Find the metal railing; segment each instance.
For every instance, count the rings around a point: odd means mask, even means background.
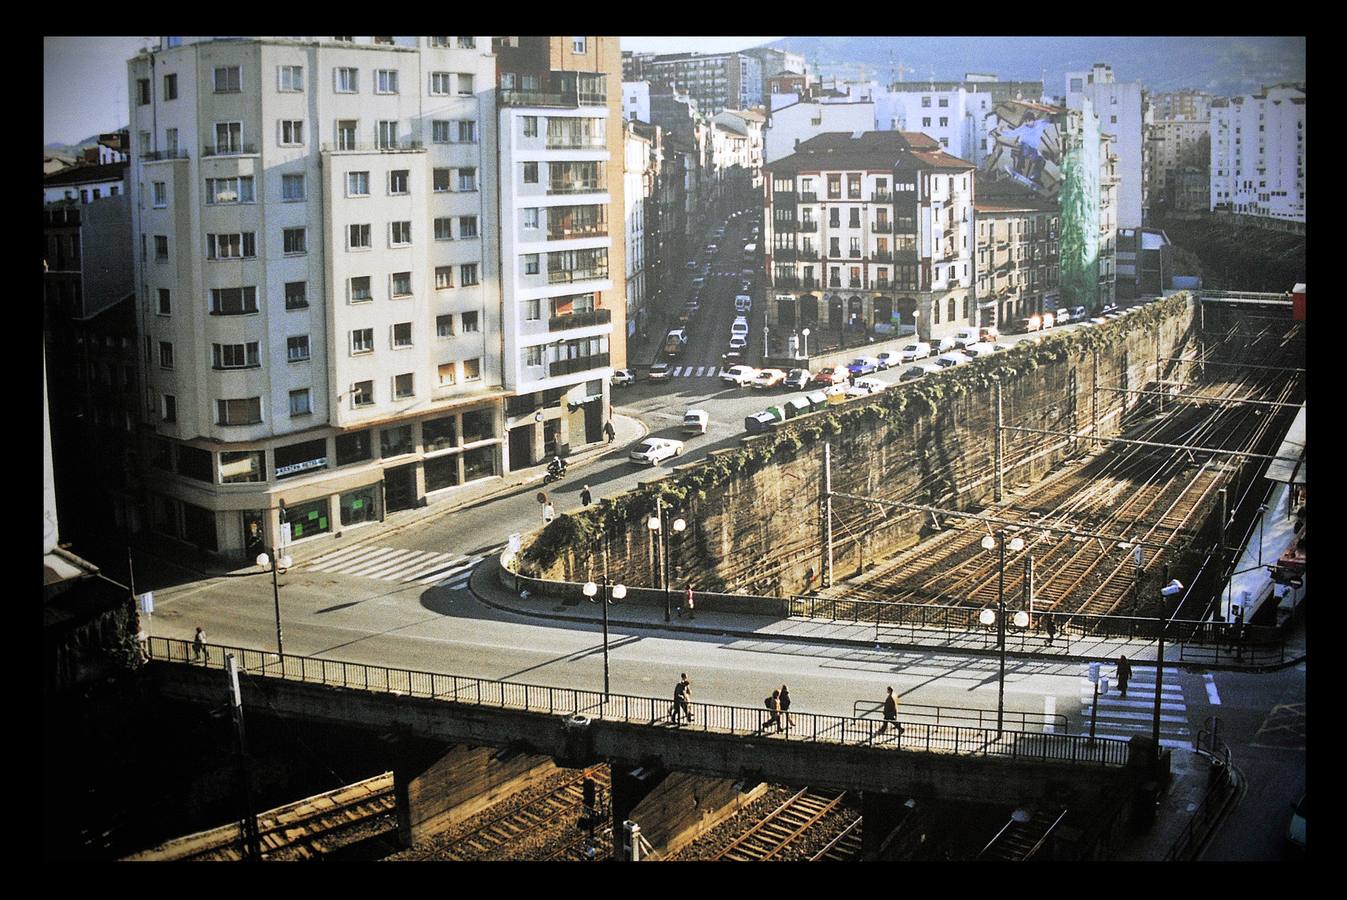
[[[804,191],[798,193],[799,203],[818,203],[818,197],[816,192],[802,192]]]
[[[256,154],[257,150],[256,145],[252,144],[242,144],[222,147],[218,145],[207,145],[203,147],[202,157],[219,156],[226,156]]]
[[[174,150],[147,151],[141,154],[141,159],[147,161],[155,161],[177,159],[189,159],[189,152],[185,147]]]
[[[547,190],[547,194],[572,194],[595,193],[606,193],[607,189],[605,184],[599,181],[549,181]]]
[[[204,658],[196,659],[192,641],[151,636],[148,645],[151,660],[224,669],[226,654],[234,655],[244,676],[278,679],[549,715],[583,715],[598,720],[665,727],[672,722],[675,709],[671,699],[612,694],[605,698],[602,692],[495,680],[299,656],[213,644],[206,645]],[[1077,765],[1126,766],[1130,750],[1127,741],[1056,734],[921,723],[908,724],[901,736],[878,720],[792,711],[782,716],[778,731],[770,727],[773,714],[765,708],[691,702],[692,721],[682,728],[724,735],[774,735],[782,740],[876,747],[963,756],[1035,760]]]
[[[566,315],[548,317],[548,328],[549,332],[561,331],[578,328],[610,324],[612,312],[608,309],[601,308],[593,310],[576,312]]]
[[[885,191],[873,191],[870,198],[871,202],[882,203],[889,203],[893,201],[892,193]]]
[[[566,270],[548,270],[548,283],[553,284],[592,280],[604,280],[610,276],[606,266]]]
[[[605,136],[585,135],[561,135],[553,136],[550,132],[545,141],[545,148],[550,149],[605,149],[607,145]]]
[[[570,359],[559,360],[549,363],[549,377],[553,377],[604,368],[610,366],[610,354],[602,353]]]
[[[323,143],[320,148],[324,152],[353,152],[374,153],[416,151],[424,149],[425,145],[421,140],[403,139],[395,142],[353,142]]]
[[[976,723],[971,727],[995,729],[996,711],[972,707],[954,707],[938,705],[902,703],[899,708],[900,714],[899,723],[928,722],[935,725]],[[1069,732],[1069,719],[1066,714],[1054,713],[1012,711],[1006,710],[1002,716],[1008,727],[1018,731],[1028,731],[1033,726],[1040,731],[1064,734]],[[882,714],[884,703],[880,701],[858,700],[853,703],[853,718],[866,719]]]
[[[888,221],[880,222],[876,222],[872,223],[871,230],[872,232],[883,233],[891,233],[893,228],[892,223]]]

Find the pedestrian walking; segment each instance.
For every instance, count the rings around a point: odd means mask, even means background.
[[[1045,618],[1044,627],[1048,637],[1047,646],[1052,646],[1057,630],[1054,619],[1051,615]]]
[[[789,710],[791,701],[787,686],[784,684],[780,687],[779,696],[780,708],[783,715],[786,730],[788,731],[790,726]]]
[[[194,659],[202,659],[207,662],[209,661],[209,652],[206,646],[206,636],[202,627],[197,627],[193,641]]]
[[[695,619],[695,605],[693,589],[690,580],[685,583],[684,603],[679,607],[678,614],[681,619],[686,610],[689,619]]]
[[[580,499],[582,506],[587,507],[592,503],[592,496],[590,488],[586,483],[580,493]]]
[[[684,716],[689,724],[693,719],[689,706],[691,691],[690,681],[686,673],[681,673],[681,681],[674,687],[674,705],[670,715],[674,724],[679,724]]]
[[[150,659],[150,654],[148,646],[148,634],[142,625],[139,629],[136,635],[137,646],[143,662],[148,662]]]
[[[1121,655],[1117,665],[1116,674],[1120,690],[1120,696],[1125,698],[1127,695],[1127,690],[1128,682],[1132,673],[1132,668],[1125,655]]]
[[[763,726],[763,731],[766,733],[768,726],[775,724],[777,733],[781,730],[781,716],[780,690],[774,690],[771,695],[765,698],[765,705],[770,713],[766,721]]]
[[[542,513],[543,521],[545,525],[551,522],[555,517],[555,512],[554,507],[550,500],[544,504]]]
[[[888,729],[890,722],[894,723],[900,736],[902,731],[902,726],[897,724],[897,701],[891,686],[887,688],[887,695],[883,707],[883,712],[884,722],[879,731],[883,733]]]
[[[611,443],[615,438],[615,429],[610,419],[605,424],[603,429],[607,439],[607,443]]]

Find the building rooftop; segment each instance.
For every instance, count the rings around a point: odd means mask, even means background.
[[[972,170],[974,165],[941,151],[937,142],[925,135],[892,131],[867,131],[854,134],[847,132],[825,132],[800,143],[792,154],[768,165],[769,170],[779,173],[814,170],[932,168]]]
[[[100,165],[88,165],[76,166],[44,176],[44,186],[48,187],[66,185],[72,185],[119,180],[125,178],[129,162],[119,162]]]

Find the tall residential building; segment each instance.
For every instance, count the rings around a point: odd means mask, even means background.
[[[1151,93],[1149,100],[1154,122],[1174,120],[1196,120],[1209,121],[1212,96],[1204,92],[1195,90],[1182,90],[1173,92]]]
[[[1305,155],[1305,93],[1303,85],[1279,84],[1252,95],[1213,100],[1211,111],[1210,209],[1305,223],[1306,176]]]
[[[746,108],[764,104],[764,76],[761,63],[757,58],[741,53],[704,54],[692,53],[653,55],[634,55],[623,73],[623,80],[646,80],[690,95],[704,114],[713,115],[727,108]]]
[[[625,315],[628,341],[632,339],[648,315],[647,268],[646,254],[648,245],[647,216],[655,187],[654,152],[651,138],[637,130],[632,123],[624,122],[623,215],[626,261],[626,302]]]
[[[833,132],[856,133],[875,130],[875,105],[871,102],[828,103],[813,101],[800,101],[772,110],[764,133],[764,162],[769,165],[794,153],[800,144],[822,134]]]
[[[1148,206],[1148,190],[1145,137],[1150,116],[1146,94],[1140,82],[1116,82],[1110,65],[1096,63],[1090,71],[1066,72],[1066,106],[1073,110],[1082,109],[1082,100],[1088,98],[1099,120],[1101,132],[1113,138],[1113,151],[1118,158],[1119,195],[1116,215],[1118,227],[1137,228],[1143,224]]]
[[[1205,172],[1210,160],[1210,124],[1208,120],[1176,119],[1154,120],[1148,129],[1148,158],[1150,195],[1152,208],[1163,207],[1179,210],[1206,211],[1210,207],[1205,201],[1199,206],[1190,205],[1190,195],[1176,179],[1180,173],[1193,168],[1200,168]]]
[[[523,130],[498,132],[519,99],[497,89],[497,60],[489,37],[168,38],[129,61],[136,286],[140,298],[148,459],[159,471],[149,499],[151,526],[209,551],[248,557],[282,538],[298,541],[380,519],[388,512],[452,496],[459,486],[535,462],[548,432],[566,442],[566,427],[530,421],[527,442],[508,427],[532,383],[522,372],[532,309],[512,291],[528,264],[509,241],[524,237],[522,218],[505,219],[526,176],[515,151]],[[547,416],[566,418],[565,397],[584,392],[597,374],[568,371],[568,377],[545,380]],[[547,202],[536,173],[528,188]],[[540,217],[533,240],[547,246]]]
[[[883,333],[915,332],[925,340],[977,322],[973,303],[974,197],[973,166],[942,151],[933,139],[914,133],[872,131],[859,134],[827,133],[802,142],[792,154],[767,165],[769,190],[766,199],[764,243],[772,289],[766,321],[783,345],[785,336],[807,326],[817,335],[809,344],[817,349],[827,345],[832,332]]]
[[[975,207],[977,228],[976,297],[979,314],[978,326],[995,326],[1007,331],[1017,320],[1058,308],[1060,271],[1059,241],[1060,213],[1056,203],[1038,196],[1026,188],[1007,181],[988,183],[981,175],[977,180]]]

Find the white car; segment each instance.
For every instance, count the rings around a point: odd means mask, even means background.
[[[728,348],[729,352],[740,354],[746,349],[747,343],[747,339],[745,335],[736,335],[730,338]]]
[[[740,294],[735,297],[735,308],[736,312],[741,314],[750,312],[752,305],[752,299],[750,295],[744,294]]]
[[[670,377],[671,371],[669,364],[661,362],[653,364],[650,368],[647,377],[649,381],[665,381]]]
[[[749,325],[746,317],[740,315],[735,318],[731,326],[731,336],[744,336],[748,334],[749,330]]]
[[[744,365],[736,365],[722,371],[720,378],[723,382],[741,387],[751,384],[758,375],[758,370],[752,367]]]
[[[933,347],[934,354],[944,354],[956,349],[954,337],[945,337],[940,339]]]
[[[611,382],[612,386],[630,386],[635,384],[636,380],[635,373],[629,369],[620,369],[615,371],[611,377]]]
[[[931,347],[929,343],[923,342],[913,342],[903,346],[898,355],[899,362],[915,362],[916,360],[925,358],[931,356]]]
[[[930,374],[938,373],[943,368],[933,363],[924,363],[911,366],[902,373],[900,381],[908,381],[918,379]]]
[[[877,379],[864,377],[856,379],[854,384],[849,388],[847,392],[849,396],[857,396],[863,394],[867,395],[881,392],[887,387],[886,383]]]
[[[766,368],[759,371],[757,375],[752,381],[751,386],[755,389],[766,389],[779,387],[784,383],[787,373],[783,370],[771,368]]]
[[[969,362],[970,358],[960,353],[947,353],[936,358],[935,364],[944,368],[954,367]]]
[[[994,345],[986,342],[977,342],[964,347],[962,352],[970,358],[975,359],[981,356],[989,355],[995,351]]]
[[[978,333],[976,329],[959,329],[954,335],[954,349],[962,349],[974,343],[978,342],[979,338]]]
[[[706,411],[698,409],[690,409],[685,412],[682,428],[684,434],[706,434],[709,422],[709,415]]]
[[[634,462],[645,463],[653,466],[665,459],[678,456],[684,447],[683,442],[669,439],[655,438],[647,438],[633,448],[629,455],[630,460]]]

